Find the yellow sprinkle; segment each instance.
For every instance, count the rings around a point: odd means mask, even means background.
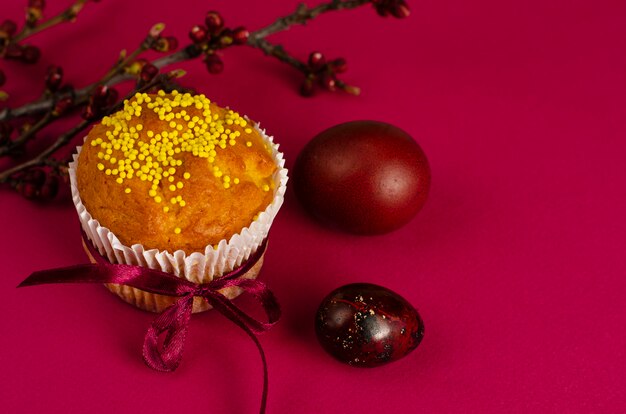
[[[266,192],[270,190],[270,189],[269,185],[266,184],[262,186],[264,192],[265,190]]]
[[[168,211],[169,213],[169,208],[168,206],[164,206],[163,208],[163,212],[167,213]]]
[[[131,193],[131,188],[127,187],[125,190],[126,195],[127,194]]]
[[[109,161],[113,166],[104,173],[115,176],[116,181],[137,177],[140,181],[149,181],[152,185],[150,194],[155,200],[165,179],[166,187],[173,191],[184,188],[184,180],[190,180],[191,173],[180,171],[181,177],[175,177],[176,169],[184,164],[182,159],[174,159],[176,154],[185,153],[206,159],[209,164],[215,163],[219,158],[218,148],[225,149],[229,145],[236,145],[236,138],[245,133],[253,133],[253,125],[234,111],[230,110],[212,112],[210,102],[204,95],[176,94],[168,95],[162,91],[155,97],[151,98],[145,93],[136,94],[131,101],[127,100],[121,112],[104,118],[102,123],[110,128],[102,137],[92,140],[95,146],[100,145],[98,159]],[[141,118],[131,121],[134,116],[141,116],[144,108],[148,108],[157,116],[166,123],[165,130],[150,130],[141,123]],[[212,171],[227,187],[240,183],[239,179],[228,177],[219,168]],[[101,166],[96,166],[101,171],[106,170],[107,163],[103,161]],[[186,204],[180,196],[175,198],[175,203]],[[140,132],[145,130],[145,136],[140,137]],[[250,147],[254,142],[243,142]],[[195,106],[198,110],[195,115],[187,112],[196,111]]]
[[[111,175],[111,169],[106,169],[105,172],[106,175]]]
[[[104,166],[102,163],[98,163],[97,166],[98,170],[102,171],[102,169],[103,171],[105,167]]]
[[[122,184],[124,180],[123,178],[119,177],[116,179],[116,181],[118,184]]]
[[[150,189],[152,190],[149,190],[149,196],[152,197],[156,197],[157,193],[154,189]]]
[[[157,203],[161,203],[162,199],[161,197],[157,195],[158,196],[154,197],[155,202]]]
[[[178,227],[174,229],[174,233],[176,234],[180,234],[181,232],[181,228]]]
[[[187,204],[186,203],[184,200],[181,200],[179,203],[180,206],[183,207]]]
[[[176,197],[172,197],[170,200],[171,205],[172,204],[176,204],[176,201],[177,203]]]
[[[247,147],[251,147],[252,146],[252,142],[248,141],[247,140],[246,145]]]

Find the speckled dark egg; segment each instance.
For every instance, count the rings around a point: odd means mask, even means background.
[[[316,314],[315,324],[317,337],[322,347],[339,361],[358,367],[376,367],[399,359],[407,355],[418,346],[424,336],[424,324],[415,308],[400,295],[384,287],[367,283],[356,283],[343,286],[331,292],[322,302]]]

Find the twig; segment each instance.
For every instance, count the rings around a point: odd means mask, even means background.
[[[46,164],[49,156],[67,143],[75,136],[90,125],[91,121],[83,120],[81,122],[65,133],[60,136],[56,141],[37,156],[23,163],[6,170],[0,174],[0,183],[7,182],[12,175],[18,172],[34,167],[44,165]]]
[[[74,20],[88,0],[76,0],[76,2],[65,10],[53,17],[34,26],[25,25],[21,31],[13,37],[11,43],[17,43],[42,31],[58,24]]]
[[[247,45],[261,50],[265,53],[291,65],[301,71],[305,72],[305,64],[290,56],[281,46],[270,44],[264,38],[278,32],[286,30],[293,25],[303,24],[323,13],[335,10],[352,9],[368,4],[370,0],[353,0],[341,1],[333,0],[311,8],[301,4],[294,13],[280,18],[271,24],[251,33]],[[17,118],[27,115],[37,114],[50,109],[54,104],[54,97],[47,98],[12,109],[6,108],[0,112],[0,121]],[[183,61],[198,58],[199,52],[194,44],[157,59],[152,62],[158,69]],[[80,106],[87,102],[89,93],[98,82],[95,82],[75,92],[74,106]],[[132,79],[133,76],[117,72],[118,74],[110,77],[101,83],[110,86]]]
[[[52,122],[55,117],[52,112],[53,111],[48,111],[40,120],[29,128],[18,138],[3,147],[0,147],[0,158],[10,153],[15,149],[23,145],[29,140],[39,131]]]
[[[255,44],[250,46],[258,48],[264,52],[267,56],[271,56],[276,58],[290,65],[306,74],[308,70],[308,66],[304,62],[300,61],[286,52],[283,46],[273,44],[266,40],[261,38],[256,40]]]
[[[346,9],[353,9],[364,5],[371,2],[368,0],[348,0],[344,1],[338,0],[332,0],[331,2],[320,4],[314,7],[308,7],[303,3],[299,5],[294,13],[280,18],[273,23],[265,27],[251,33],[248,42],[249,45],[257,47],[257,41],[278,32],[286,30],[291,26],[296,25],[304,25],[306,22],[315,18],[319,15],[330,11]]]
[[[50,161],[48,157],[69,142],[79,133],[88,127],[94,120],[82,120],[80,122],[64,134],[60,135],[56,141],[37,156],[30,160],[6,170],[0,174],[0,183],[4,183],[9,181],[11,176],[16,173],[37,166],[48,165]],[[180,77],[184,75],[184,71],[173,71],[171,72],[157,75],[153,80],[139,88],[135,89],[108,110],[102,115],[107,115],[116,112],[122,108],[125,100],[133,97],[136,92],[144,92],[159,85],[170,81],[171,79]]]
[[[92,87],[98,84],[108,84],[109,81],[119,74],[142,53],[151,48],[155,44],[158,37],[165,27],[165,25],[161,23],[153,26],[149,33],[141,43],[139,47],[134,50],[131,54],[124,58],[120,59],[116,65],[103,77],[99,81],[92,85]]]

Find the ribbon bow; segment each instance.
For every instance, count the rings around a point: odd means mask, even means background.
[[[215,309],[240,327],[251,337],[258,349],[263,363],[264,381],[260,413],[265,413],[268,388],[268,375],[267,364],[264,352],[256,334],[264,332],[277,322],[280,316],[280,308],[274,295],[264,283],[255,279],[246,279],[240,277],[253,267],[263,255],[267,244],[266,239],[246,262],[232,271],[205,284],[196,284],[185,279],[162,271],[139,266],[109,263],[87,240],[85,244],[97,263],[79,265],[34,272],[17,286],[20,287],[57,283],[110,283],[131,286],[151,293],[178,297],[180,298],[166,309],[153,321],[146,334],[143,346],[143,359],[149,367],[158,371],[172,372],[177,368],[181,360],[189,321],[192,312],[194,296],[202,297]],[[268,322],[261,322],[251,317],[218,291],[229,287],[239,287],[245,292],[252,294],[260,303],[268,318]],[[162,345],[158,346],[160,335],[165,335]]]

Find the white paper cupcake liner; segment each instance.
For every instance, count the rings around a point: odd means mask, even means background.
[[[72,198],[80,220],[82,228],[88,238],[101,254],[106,257],[111,263],[137,265],[159,270],[184,278],[195,283],[206,283],[239,266],[256,250],[267,236],[273,221],[283,202],[288,178],[283,154],[278,151],[279,145],[273,142],[273,137],[266,135],[265,131],[254,125],[271,150],[272,156],[278,168],[273,176],[274,186],[274,198],[268,206],[249,226],[244,228],[228,240],[221,240],[215,249],[212,245],[207,245],[203,252],[195,252],[188,255],[182,250],[171,252],[145,248],[142,244],[125,245],[120,242],[118,237],[92,217],[82,202],[77,188],[76,169],[80,152],[82,147],[78,147],[69,166],[69,170]]]

